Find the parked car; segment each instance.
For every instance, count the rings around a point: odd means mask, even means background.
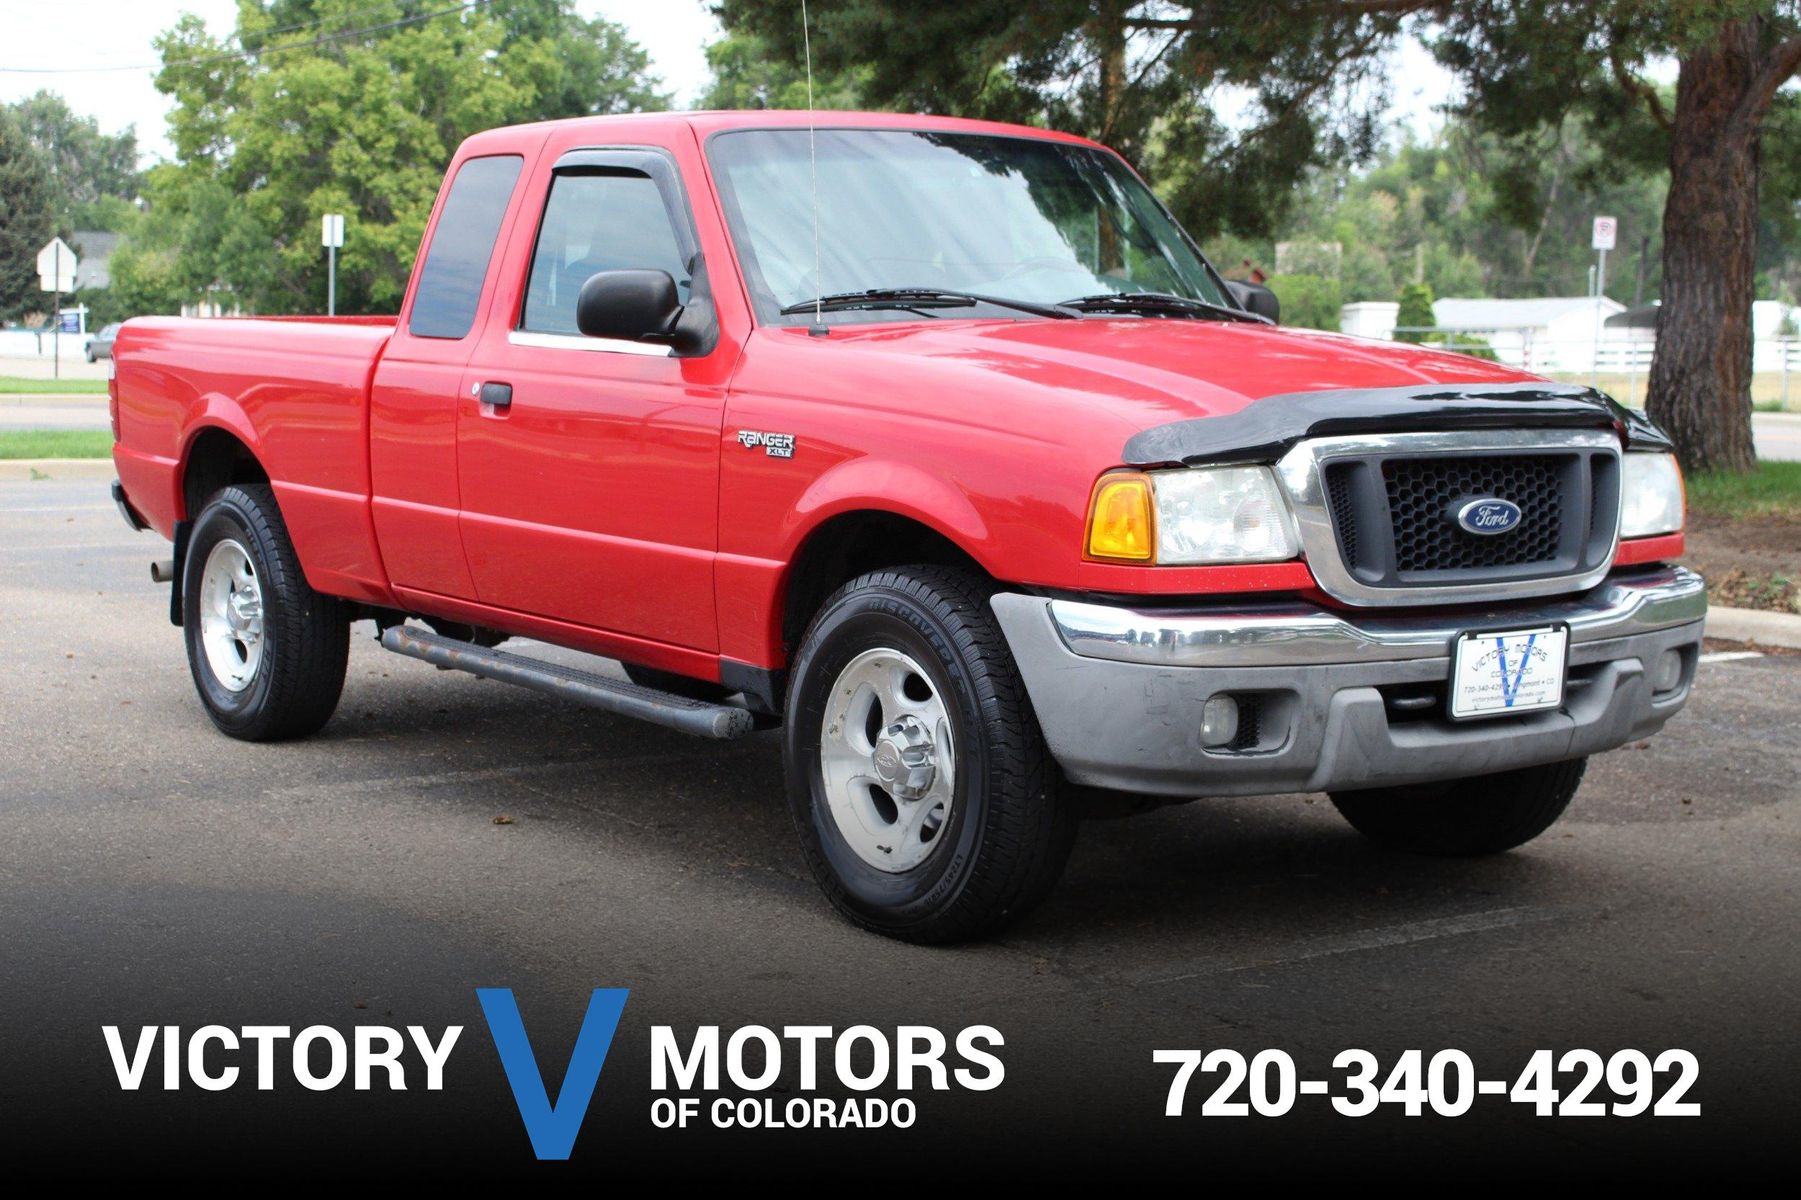
[[[86,360],[90,363],[95,363],[101,358],[112,358],[116,337],[123,323],[115,322],[106,325],[90,338],[85,349]]]
[[[1588,756],[1652,735],[1685,704],[1701,646],[1704,586],[1682,567],[1683,485],[1665,435],[1603,395],[1457,354],[1279,327],[1270,293],[1223,279],[1120,157],[1091,141],[1035,129],[909,115],[760,113],[631,115],[499,129],[469,138],[451,163],[397,318],[132,320],[120,331],[113,394],[121,511],[173,540],[171,607],[201,700],[219,730],[248,742],[297,737],[320,729],[338,705],[352,621],[373,620],[386,649],[716,739],[780,726],[789,803],[806,857],[829,900],[853,922],[899,938],[937,942],[988,934],[1031,909],[1057,880],[1082,813],[1212,796],[1324,791],[1357,829],[1384,844],[1438,856],[1502,852],[1542,833],[1575,796]],[[517,635],[620,661],[630,681],[497,648]]]

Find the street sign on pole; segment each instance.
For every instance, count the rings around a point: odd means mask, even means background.
[[[1608,251],[1615,247],[1617,238],[1617,220],[1610,216],[1596,216],[1593,221],[1590,246],[1597,251],[1598,259],[1594,277],[1595,320],[1594,357],[1591,372],[1591,385],[1598,389],[1600,354],[1603,324],[1606,261]]]
[[[53,378],[60,378],[60,337],[62,329],[61,293],[74,290],[78,260],[72,249],[59,237],[54,237],[37,254],[37,264],[41,290],[53,292]]]
[[[328,316],[335,316],[335,266],[337,250],[343,246],[345,218],[342,214],[325,214],[322,219],[322,245],[328,250]]]

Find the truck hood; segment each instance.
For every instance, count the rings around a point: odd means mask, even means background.
[[[1247,323],[1134,318],[1068,321],[1000,322],[950,321],[873,328],[833,327],[832,340],[910,359],[945,357],[976,373],[1087,394],[1102,402],[1141,412],[1146,422],[1232,414],[1263,396],[1300,392],[1450,383],[1508,383],[1534,381],[1534,376],[1468,356],[1406,344]]]
[[[855,378],[859,396],[904,391],[916,410],[943,407],[946,416],[999,429],[1058,422],[1071,444],[1110,443],[1126,462],[1152,462],[1264,453],[1334,423],[1350,428],[1401,428],[1433,423],[1613,426],[1651,436],[1649,425],[1591,389],[1557,384],[1489,361],[1414,345],[1239,322],[1091,318],[1071,321],[942,321],[875,326],[833,326],[830,338],[807,338],[804,329],[771,330],[783,341],[803,340],[830,351],[837,379]]]

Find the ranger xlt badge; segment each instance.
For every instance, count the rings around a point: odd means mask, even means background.
[[[736,435],[741,444],[747,448],[763,447],[767,456],[777,458],[792,458],[795,447],[795,438],[793,434],[742,430]]]

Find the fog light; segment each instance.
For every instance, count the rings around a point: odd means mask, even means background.
[[[1652,681],[1654,692],[1666,692],[1675,688],[1680,683],[1683,667],[1682,653],[1674,648],[1663,652],[1659,657]]]
[[[1207,700],[1203,708],[1202,742],[1205,746],[1215,747],[1229,745],[1237,736],[1239,724],[1239,709],[1236,700],[1228,695],[1215,695]]]

